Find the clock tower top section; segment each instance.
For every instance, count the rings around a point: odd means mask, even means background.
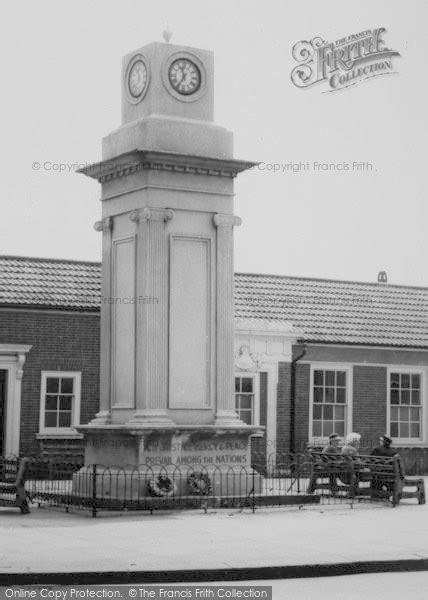
[[[154,42],[124,56],[122,70],[122,125],[152,116],[160,116],[212,122],[214,117],[214,94],[213,53],[209,51],[166,43]]]
[[[122,70],[122,122],[120,126],[103,139],[102,157],[104,161],[138,150],[150,150],[188,155],[227,159],[233,158],[233,136],[231,132],[214,123],[214,59],[211,51],[159,42],[153,42],[124,56]]]

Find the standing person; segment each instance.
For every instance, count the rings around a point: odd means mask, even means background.
[[[341,440],[340,436],[336,433],[329,434],[329,441],[327,446],[323,449],[322,454],[326,454],[329,455],[333,454],[340,455],[339,444]],[[337,494],[338,490],[337,478],[337,474],[329,474],[329,480],[330,490],[333,496]]]

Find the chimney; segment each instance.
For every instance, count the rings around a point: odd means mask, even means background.
[[[387,284],[388,280],[387,279],[387,275],[386,271],[379,271],[378,276],[378,283],[380,283]]]

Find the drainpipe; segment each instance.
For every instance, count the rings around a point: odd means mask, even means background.
[[[291,364],[290,399],[290,452],[293,456],[295,452],[295,415],[296,393],[296,366],[297,362],[305,356],[307,351],[306,345],[303,345],[302,352],[296,357],[292,360]]]

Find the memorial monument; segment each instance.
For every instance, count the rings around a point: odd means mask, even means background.
[[[224,466],[250,467],[250,437],[262,429],[244,424],[236,415],[234,393],[233,228],[241,223],[233,212],[233,178],[256,163],[233,159],[233,134],[214,123],[214,72],[212,51],[154,42],[124,56],[122,71],[122,125],[102,140],[102,162],[83,168],[81,172],[101,182],[102,219],[94,225],[102,235],[101,368],[100,410],[92,422],[77,429],[85,436],[85,464],[98,464],[122,467],[145,465],[155,469],[184,465],[207,470]]]

